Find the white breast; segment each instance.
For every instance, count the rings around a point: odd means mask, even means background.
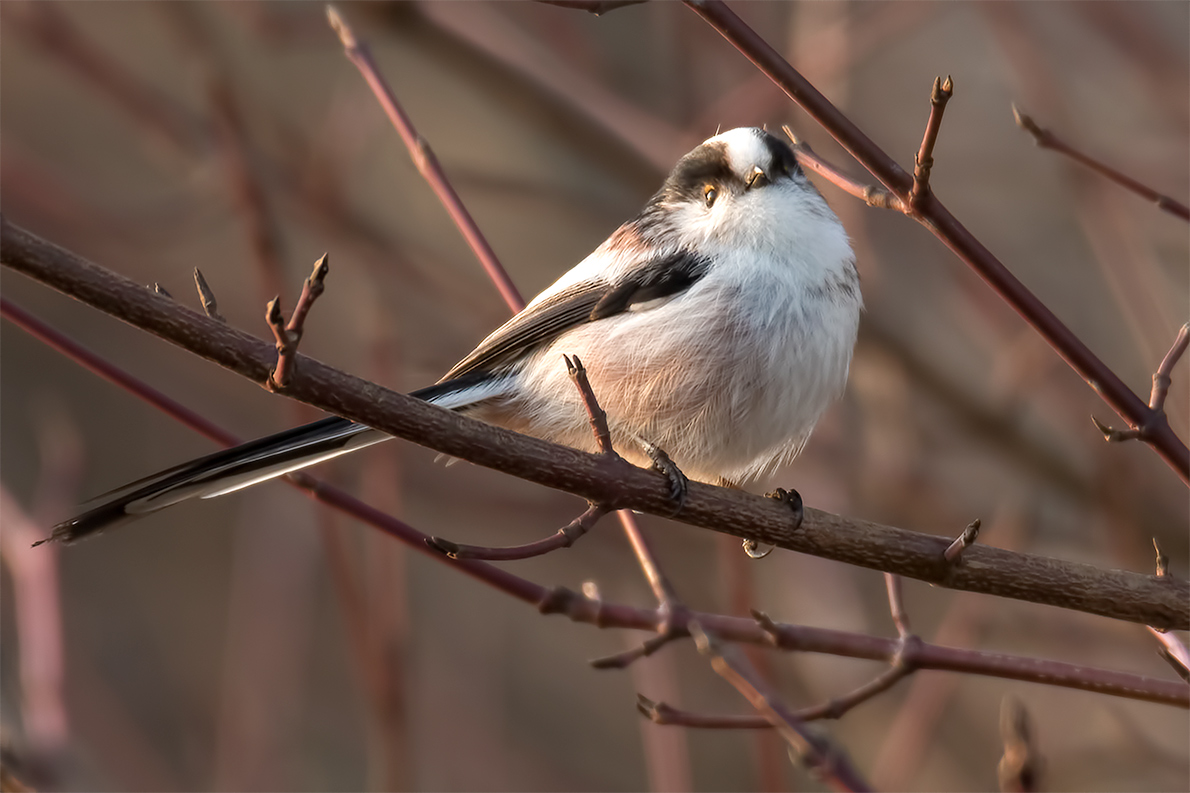
[[[572,329],[526,363],[518,399],[489,407],[489,419],[579,448],[595,448],[579,398],[562,361],[562,354],[580,355],[600,404],[607,413],[618,452],[636,462],[647,464],[639,452],[638,437],[658,444],[691,479],[739,483],[761,477],[797,454],[824,410],[844,389],[862,304],[853,257],[843,229],[817,193],[801,192],[799,212],[782,212],[779,219],[756,217],[751,228],[710,229],[703,245],[715,260],[707,274],[687,291],[644,310],[629,312]]]

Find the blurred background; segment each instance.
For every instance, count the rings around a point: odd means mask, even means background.
[[[23,550],[84,499],[212,449],[212,444],[4,322],[2,340],[4,547],[0,705],[6,766],[46,790],[676,790],[818,789],[819,783],[788,763],[775,736],[659,728],[636,714],[634,693],[705,713],[749,713],[747,703],[682,642],[624,672],[593,671],[586,660],[625,649],[645,637],[550,619],[275,483],[224,499],[181,506],[76,547]],[[330,253],[331,273],[302,343],[304,353],[402,391],[431,383],[508,314],[313,3],[4,3],[0,9],[0,197],[5,217],[94,261],[197,307],[191,271],[201,267],[229,323],[267,338],[263,305],[276,292],[290,308],[317,256]],[[1190,312],[1187,224],[1035,146],[1013,123],[1012,102],[1070,142],[1181,201],[1190,193],[1190,5],[1170,2],[1029,3],[735,3],[734,8],[892,156],[911,168],[935,75],[953,75],[956,88],[937,145],[932,184],[942,201],[1136,391],[1147,399],[1152,373]],[[798,488],[810,506],[945,536],[982,517],[981,543],[1150,573],[1157,536],[1176,575],[1187,575],[1187,489],[1146,446],[1105,444],[1089,416],[1120,424],[1107,406],[1007,307],[925,230],[898,214],[871,209],[816,179],[855,242],[867,306],[847,392],[778,483]],[[545,287],[639,209],[677,157],[721,127],[789,124],[822,155],[857,176],[862,170],[710,28],[677,2],[627,7],[602,16],[525,3],[369,3],[342,7],[525,295]],[[923,672],[825,727],[881,789],[976,790],[995,788],[1001,700],[1011,695],[1026,703],[1049,790],[1185,790],[1190,771],[1187,713],[1173,708],[1002,680]],[[429,533],[488,546],[521,543],[549,534],[581,512],[580,500],[395,441],[328,465],[316,472]],[[894,637],[880,573],[782,552],[751,563],[732,539],[645,517],[667,571],[690,607],[741,614],[754,605],[780,620]],[[1143,626],[905,582],[912,626],[924,639],[1173,678]],[[267,434],[318,415],[5,270],[4,296],[241,437]],[[608,519],[573,549],[509,568],[547,586],[596,582],[605,600],[650,606],[650,594],[619,528]],[[880,664],[813,655],[760,654],[759,661],[792,707],[844,694],[883,670]],[[1179,437],[1188,437],[1187,363],[1175,369],[1167,411]]]

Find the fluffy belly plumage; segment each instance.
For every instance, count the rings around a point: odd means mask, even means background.
[[[592,452],[596,446],[578,392],[568,375],[562,355],[580,356],[595,394],[606,414],[617,452],[637,465],[649,465],[641,440],[661,446],[690,479],[723,484],[740,484],[763,477],[797,455],[823,411],[845,386],[860,306],[848,295],[828,294],[806,301],[803,287],[793,284],[783,308],[767,316],[742,315],[731,308],[755,303],[733,298],[723,290],[698,291],[642,313],[628,313],[590,326],[577,328],[531,357],[520,371],[522,381],[515,394],[488,400],[467,410],[476,417]],[[769,293],[770,305],[779,298]]]

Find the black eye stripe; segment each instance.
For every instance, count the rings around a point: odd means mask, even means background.
[[[728,165],[725,145],[720,142],[701,146],[688,154],[679,161],[651,203],[667,203],[694,200],[704,201],[707,186],[721,190],[733,185],[742,189],[743,183]]]
[[[706,190],[710,186],[721,193],[725,190],[735,193],[743,192],[748,186],[746,178],[734,172],[729,165],[726,145],[722,140],[697,147],[681,159],[666,179],[660,190],[652,198],[645,209],[662,205],[695,201],[706,203]],[[800,173],[800,168],[790,147],[779,139],[758,128],[754,131],[768,151],[769,163],[766,172],[766,184],[778,177]]]

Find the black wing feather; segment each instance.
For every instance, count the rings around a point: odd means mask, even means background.
[[[704,275],[710,260],[687,251],[681,251],[665,256],[656,256],[613,281],[586,281],[573,285],[535,306],[531,312],[521,312],[492,334],[471,353],[451,369],[440,381],[442,385],[474,372],[488,372],[518,360],[534,347],[549,343],[571,328],[620,314],[637,304],[677,294],[686,290]]]

